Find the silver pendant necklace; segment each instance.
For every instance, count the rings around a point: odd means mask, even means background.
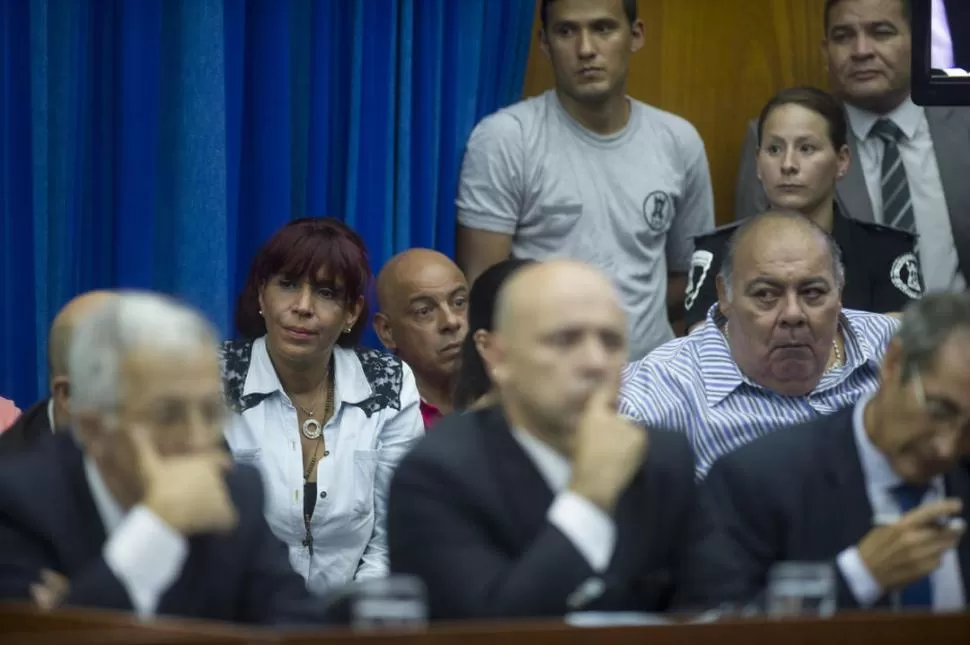
[[[303,435],[310,440],[316,440],[322,435],[323,423],[314,417],[314,410],[308,409],[297,403],[298,406],[308,418],[303,422],[301,430]],[[324,409],[324,423],[333,415],[334,396],[334,374],[333,359],[331,358],[328,369],[328,375],[327,396]]]

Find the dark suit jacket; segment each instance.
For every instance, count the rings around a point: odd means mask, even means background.
[[[710,516],[700,509],[695,491],[693,457],[686,439],[678,434],[650,431],[648,457],[617,505],[614,516],[617,540],[609,570],[599,577],[569,539],[545,517],[555,496],[509,429],[499,407],[445,417],[399,465],[391,484],[388,521],[389,551],[392,572],[419,575],[427,585],[431,617],[441,619],[560,616],[572,610],[604,610],[661,611],[672,607],[695,608],[711,606],[735,599],[735,578],[729,558],[715,554],[725,544],[715,532]]]
[[[952,231],[960,270],[970,280],[970,182],[965,178],[970,177],[970,107],[926,107],[925,112],[938,164],[940,178],[949,212]],[[749,124],[740,160],[735,199],[735,219],[740,220],[768,209],[768,200],[756,174],[755,153],[757,146],[757,120],[752,120]],[[865,221],[877,221],[874,215],[858,153],[858,142],[850,126],[848,135],[852,158],[847,175],[837,183],[837,199],[844,215]]]
[[[32,451],[0,460],[0,599],[29,599],[29,586],[39,580],[41,569],[50,569],[65,575],[71,582],[67,605],[131,611],[133,606],[127,592],[101,557],[106,536],[85,475],[82,454],[72,436],[64,432],[37,444]],[[189,539],[189,553],[178,579],[160,599],[157,614],[244,623],[270,624],[312,622],[314,608],[302,578],[291,569],[285,547],[271,532],[263,517],[263,491],[259,473],[245,466],[236,466],[227,476],[228,487],[239,516],[239,523],[231,534],[198,536]]]
[[[704,494],[718,512],[718,516],[735,550],[734,558],[741,569],[746,593],[754,596],[764,588],[768,571],[772,564],[783,561],[833,561],[845,549],[858,543],[872,528],[872,509],[869,501],[852,425],[853,407],[837,413],[767,435],[721,458],[710,471],[704,483]],[[964,519],[970,523],[970,471],[965,465],[944,477],[947,495],[964,499]],[[970,595],[970,540],[963,539],[958,549],[965,591]],[[841,609],[858,608],[858,604],[840,575],[837,602]],[[889,606],[888,595],[879,602],[879,606]]]
[[[13,454],[23,451],[39,440],[50,436],[52,431],[47,412],[49,399],[45,399],[39,402],[23,413],[7,430],[0,434],[0,455]]]

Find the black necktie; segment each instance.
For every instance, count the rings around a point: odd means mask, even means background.
[[[920,608],[931,608],[933,597],[930,577],[926,576],[909,584],[901,592],[901,603],[903,607]],[[891,489],[891,493],[898,504],[903,514],[919,506],[929,490],[929,486],[904,483]]]
[[[916,233],[914,214],[906,170],[899,151],[898,142],[905,137],[901,129],[889,119],[879,119],[872,128],[869,136],[877,136],[884,141],[885,149],[882,163],[881,180],[883,223],[906,231]]]

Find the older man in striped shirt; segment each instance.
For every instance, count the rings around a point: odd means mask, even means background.
[[[717,280],[718,303],[711,307],[705,323],[688,336],[670,341],[624,369],[620,412],[652,427],[685,432],[694,448],[697,478],[703,478],[717,458],[775,429],[831,413],[855,403],[860,396],[876,389],[881,357],[898,324],[892,317],[841,308],[844,273],[839,247],[823,229],[797,213],[772,211],[747,220],[734,234]]]

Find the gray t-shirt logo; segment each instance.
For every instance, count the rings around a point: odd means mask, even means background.
[[[643,210],[646,221],[652,231],[659,234],[665,232],[670,226],[673,211],[671,197],[663,191],[658,190],[650,193],[643,202]]]

